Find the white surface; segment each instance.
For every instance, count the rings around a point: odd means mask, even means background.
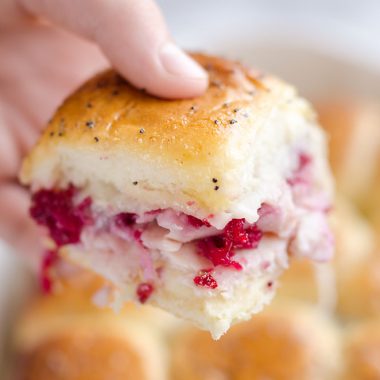
[[[315,48],[319,45],[324,49],[333,49],[338,52],[379,68],[380,64],[380,25],[379,21],[380,9],[380,1],[376,0],[237,0],[158,0],[176,40],[185,47],[218,50],[224,46],[233,46],[235,51],[239,51],[240,44],[255,44],[270,37],[273,41],[279,39],[284,42],[302,42]],[[227,48],[223,52],[230,52]]]
[[[380,76],[380,0],[374,0],[234,0],[220,1],[214,0],[158,0],[175,38],[185,48],[217,53],[245,61],[257,67],[276,74],[293,83],[307,96],[314,97],[323,96],[332,92],[351,92],[361,95],[380,96],[380,87],[373,84],[373,78]]]

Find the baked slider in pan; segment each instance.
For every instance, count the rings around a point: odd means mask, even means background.
[[[55,114],[38,143],[24,162],[21,173],[21,182],[31,187],[32,195],[31,214],[38,224],[46,227],[60,255],[105,277],[119,288],[120,301],[133,300],[158,306],[209,331],[216,339],[234,323],[248,318],[269,303],[275,292],[276,280],[288,265],[289,255],[323,261],[331,257],[333,244],[325,216],[331,205],[332,185],[327,160],[325,137],[309,104],[297,95],[294,89],[275,77],[260,74],[235,62],[204,55],[194,55],[195,59],[209,71],[210,85],[205,94],[199,98],[183,100],[165,100],[156,98],[132,87],[114,71],[103,72],[89,81],[65,101]]]

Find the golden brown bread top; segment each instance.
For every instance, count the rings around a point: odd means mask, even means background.
[[[370,187],[366,193],[360,205],[365,215],[369,218],[370,222],[374,225],[376,231],[377,239],[380,247],[380,149],[376,161],[376,169],[373,180]],[[379,127],[380,130],[380,124]]]
[[[345,380],[371,380],[380,379],[380,325],[379,321],[359,322],[355,327],[351,328],[347,334],[345,343],[346,367],[344,377]]]
[[[174,380],[199,380],[227,379],[250,380],[269,379],[284,380],[297,379],[302,380],[321,379],[333,367],[329,361],[329,351],[338,348],[333,345],[328,329],[324,331],[318,324],[319,320],[317,316],[305,314],[304,310],[291,307],[287,310],[276,308],[254,316],[250,321],[236,325],[218,341],[213,341],[207,333],[191,329],[179,334],[174,343],[172,372]],[[323,331],[322,336],[317,335],[316,331]],[[337,352],[332,355],[340,356]],[[336,358],[331,357],[332,361]]]
[[[380,316],[380,304],[379,300],[380,292],[380,246],[376,240],[376,232],[371,224],[363,216],[357,206],[351,201],[341,195],[336,200],[335,205],[335,209],[332,215],[332,225],[334,233],[336,246],[334,262],[336,285],[336,310],[339,315],[345,319],[360,318],[366,318],[372,316]]]
[[[378,164],[380,157],[380,108],[378,102],[368,99],[357,99],[335,98],[316,105],[320,123],[328,133],[330,141],[330,162],[334,173],[336,177],[338,186],[342,192],[348,195],[357,201],[365,201],[370,187],[373,183]]]
[[[355,318],[359,318],[376,317],[380,316],[380,261],[379,250],[362,262],[354,263],[347,263],[350,267],[344,275],[338,274],[337,278],[338,292],[338,300],[337,311],[343,316],[348,319]]]
[[[66,268],[65,273],[60,273],[55,279],[56,285],[51,294],[37,294],[26,306],[18,323],[14,341],[24,347],[33,346],[47,336],[55,333],[55,329],[65,325],[71,321],[103,321],[107,323],[112,319],[117,323],[121,320],[126,320],[126,324],[131,320],[137,319],[154,329],[161,329],[164,334],[170,327],[174,319],[164,312],[149,306],[137,305],[131,302],[125,303],[116,314],[111,305],[114,298],[113,292],[115,288],[107,281],[92,272],[70,266],[70,272]],[[99,306],[94,301],[95,296],[100,292],[108,294],[109,305]]]
[[[288,298],[293,299],[301,299],[306,302],[317,303],[319,298],[318,290],[318,286],[316,274],[316,270],[313,263],[307,259],[297,259],[292,260],[288,268],[282,275],[279,280],[280,285],[277,291],[276,299]]]
[[[140,344],[139,340],[147,340],[145,331],[137,332],[142,326],[134,324],[129,316],[129,311],[136,313],[135,306],[126,307],[121,316],[108,309],[100,309],[91,303],[89,289],[78,289],[76,295],[73,291],[65,292],[56,295],[42,296],[35,299],[18,323],[13,340],[18,380],[42,380],[46,379],[75,380],[100,380],[109,377],[116,379],[135,378],[139,380],[150,380],[145,360],[156,350],[154,346],[146,351],[146,345],[152,342]]]
[[[142,380],[147,379],[144,368],[147,364],[140,355],[121,338],[116,336],[110,336],[108,331],[94,333],[91,328],[84,328],[76,329],[71,327],[67,331],[59,332],[38,346],[31,352],[20,356],[18,365],[20,369],[16,380],[103,380],[109,378],[116,380],[123,380],[127,379]]]
[[[218,58],[194,54],[194,58],[208,70],[210,77],[210,86],[204,95],[196,99],[178,100],[165,100],[154,97],[131,86],[113,70],[102,73],[92,79],[65,101],[45,130],[41,144],[61,142],[71,144],[110,145],[114,146],[121,144],[127,148],[159,156],[161,151],[165,151],[169,159],[183,163],[191,161],[208,161],[209,151],[214,151],[221,143],[221,139],[228,136],[228,130],[238,128],[245,119],[245,113],[238,110],[251,107],[253,99],[258,110],[266,103],[262,101],[269,91],[264,79],[259,79],[259,75],[237,63]]]
[[[38,380],[51,379],[70,380],[125,379],[148,380],[164,380],[165,363],[161,363],[165,349],[162,345],[162,340],[169,328],[172,320],[163,313],[148,306],[143,308],[131,303],[126,304],[118,313],[108,307],[98,307],[93,302],[94,294],[108,284],[94,274],[82,270],[70,271],[66,267],[65,277],[59,277],[59,286],[55,287],[55,293],[47,295],[37,295],[24,311],[17,323],[12,339],[18,376],[14,380]]]
[[[165,371],[165,363],[162,362],[165,348],[161,341],[161,334],[157,331],[153,321],[154,315],[145,315],[145,311],[132,305],[124,309],[122,314],[116,314],[110,310],[90,307],[90,301],[86,302],[73,298],[71,293],[70,297],[46,297],[38,299],[18,323],[13,340],[16,372],[18,380],[40,380],[49,379],[72,380],[93,380],[110,378],[114,379],[163,380]]]
[[[226,202],[226,195],[221,191],[214,191],[213,178],[222,178],[226,171],[238,165],[231,158],[226,146],[231,143],[231,134],[237,131],[243,141],[247,131],[259,127],[267,118],[272,108],[279,103],[278,99],[283,101],[294,95],[293,89],[272,77],[262,76],[238,63],[220,58],[197,54],[193,57],[208,70],[210,77],[210,84],[205,94],[195,99],[177,100],[165,100],[154,97],[131,86],[115,72],[111,70],[100,74],[90,80],[66,100],[56,113],[44,132],[36,147],[24,162],[20,178],[24,184],[46,180],[51,173],[36,174],[40,167],[57,157],[60,147],[68,147],[82,151],[81,156],[86,160],[84,152],[96,152],[100,159],[107,159],[109,155],[127,151],[130,157],[140,158],[141,165],[164,167],[183,172],[184,192],[188,198],[198,200],[200,204],[214,204],[215,208],[222,207]]]
[[[330,140],[330,163],[335,174],[338,174],[345,162],[349,153],[349,147],[355,127],[354,117],[358,111],[352,102],[335,100],[330,102],[316,104],[316,107],[321,125],[327,130]]]

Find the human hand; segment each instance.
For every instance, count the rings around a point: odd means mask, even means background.
[[[178,48],[171,40],[162,17],[154,2],[150,0],[53,0],[0,0],[0,222],[0,235],[20,250],[29,253],[31,257],[40,250],[40,239],[36,228],[28,216],[29,198],[26,190],[17,183],[17,175],[22,158],[35,142],[41,129],[63,99],[89,76],[111,64],[134,85],[155,95],[170,98],[194,97],[201,94],[207,88],[207,76],[203,69]]]

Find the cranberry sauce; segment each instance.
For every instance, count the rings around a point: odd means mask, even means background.
[[[141,303],[145,303],[151,295],[154,290],[154,288],[152,284],[148,283],[140,283],[137,288],[136,290],[136,294],[140,302]]]
[[[79,203],[75,202],[77,191],[71,184],[66,190],[52,190],[42,189],[33,195],[30,213],[37,223],[46,227],[58,247],[68,244],[74,244],[80,242],[80,236],[83,228],[93,223],[93,216],[91,212],[91,198],[87,198]],[[197,248],[197,253],[210,261],[215,266],[231,267],[236,270],[242,270],[241,264],[232,259],[238,249],[256,249],[262,237],[262,233],[257,226],[247,224],[244,219],[232,219],[220,234],[199,239],[194,242]],[[133,238],[141,244],[141,235],[148,224],[155,223],[154,218],[144,223],[136,223],[138,215],[127,212],[123,212],[109,218],[119,230],[119,237],[127,239]],[[45,292],[50,292],[52,284],[49,274],[52,266],[58,258],[57,253],[52,251],[44,259],[42,265],[41,284]],[[198,286],[215,289],[218,285],[212,274],[212,269],[201,270],[193,279],[194,283]],[[136,288],[136,294],[141,303],[146,302],[154,290],[153,284],[143,282]],[[187,224],[193,228],[212,227],[206,218],[201,220],[193,216],[187,215]],[[164,210],[153,210],[147,214],[158,214]],[[120,230],[126,233],[120,235]],[[113,233],[112,229],[108,232]]]
[[[30,209],[30,214],[38,224],[47,227],[51,237],[59,247],[67,244],[78,243],[80,239],[80,235],[84,225],[92,221],[90,208],[91,204],[91,198],[87,198],[77,205],[74,204],[74,197],[76,190],[73,186],[69,186],[66,190],[41,190],[32,195],[32,205]]]
[[[242,266],[236,261],[232,259],[236,249],[256,249],[263,235],[256,225],[251,225],[245,226],[245,219],[232,219],[226,226],[222,234],[197,240],[198,253],[211,261],[214,266],[219,266],[231,267],[237,270],[241,270]]]
[[[133,213],[129,213],[123,212],[125,213],[120,213],[115,216],[115,224],[120,228],[133,226],[136,222],[137,215]]]
[[[51,271],[55,264],[57,263],[58,259],[58,255],[56,251],[55,250],[51,250],[46,252],[41,263],[40,276],[40,285],[41,289],[44,293],[48,294],[52,292],[53,284],[53,280],[51,276]]]
[[[198,286],[205,287],[212,289],[216,289],[218,285],[217,282],[212,275],[212,269],[204,269],[199,272],[199,274],[193,279],[194,283]]]
[[[205,219],[202,220],[190,215],[187,215],[188,222],[191,226],[195,228],[199,228],[204,226],[207,227],[211,227],[211,224]]]

